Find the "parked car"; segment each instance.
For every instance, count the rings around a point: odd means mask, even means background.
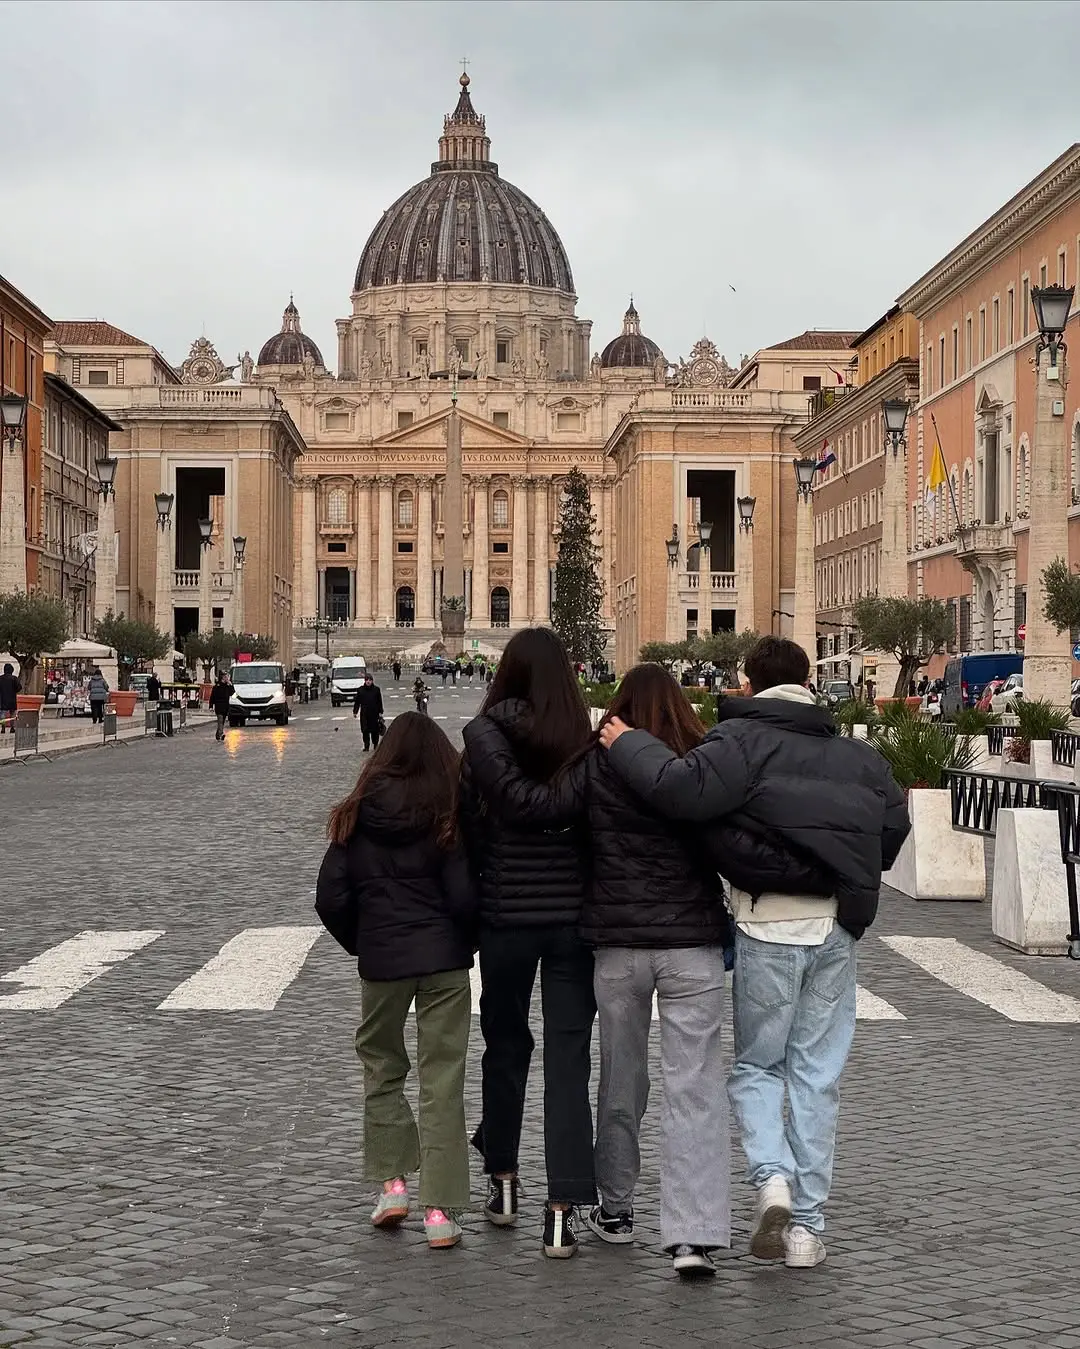
[[[963,654],[949,658],[944,671],[944,688],[941,705],[943,715],[947,717],[964,708],[971,708],[977,705],[987,684],[995,679],[1005,679],[1023,670],[1023,653],[1014,651]]]
[[[998,715],[1016,712],[1017,705],[1023,696],[1023,671],[1008,676],[1000,689],[991,699],[991,711]]]
[[[448,674],[455,668],[455,662],[444,656],[429,656],[423,663],[421,668],[424,675],[442,675],[444,671]]]
[[[983,712],[988,712],[992,710],[991,706],[993,697],[999,692],[1005,683],[1005,678],[992,679],[985,687],[976,705],[976,709]]]
[[[853,686],[849,680],[829,680],[822,690],[822,695],[829,707],[834,707],[843,702],[854,700],[855,694]]]
[[[229,704],[228,717],[230,726],[242,727],[248,719],[273,720],[280,726],[287,725],[291,712],[289,690],[292,682],[287,680],[284,668],[279,662],[238,662],[231,667],[230,678],[234,691]]]

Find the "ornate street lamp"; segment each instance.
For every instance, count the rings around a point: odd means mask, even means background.
[[[740,519],[740,528],[745,532],[750,532],[753,528],[753,519],[756,502],[756,498],[751,496],[737,498],[737,503]]]
[[[200,533],[200,540],[202,548],[208,548],[211,542],[213,530],[213,518],[205,517],[199,519],[197,523]]]
[[[910,403],[903,399],[887,399],[882,401],[882,413],[884,428],[891,444],[894,456],[906,445],[906,425],[910,410]]]
[[[157,526],[163,530],[168,526],[174,501],[174,494],[162,492],[155,494],[155,503],[157,515]]]
[[[6,440],[10,450],[14,450],[15,445],[21,436],[27,405],[27,397],[13,393],[0,395],[0,432]]]
[[[713,523],[704,520],[699,522],[698,527],[699,538],[702,545],[708,547],[711,539],[711,535],[713,528]]]
[[[673,524],[673,533],[671,538],[666,541],[666,546],[669,565],[673,567],[677,566],[679,558],[679,533],[677,524]]]
[[[809,501],[812,494],[814,479],[817,468],[817,462],[811,458],[793,458],[793,463],[799,496],[805,501]]]
[[[233,541],[235,563],[239,567],[243,567],[247,538],[244,536],[234,536]]]
[[[105,456],[94,461],[98,479],[100,493],[104,499],[114,494],[114,483],[118,461],[114,458]]]
[[[1064,347],[1062,336],[1068,321],[1075,287],[1053,286],[1032,287],[1031,298],[1041,338],[1036,348],[1036,360],[1043,349],[1049,348],[1051,366],[1056,366],[1058,349]]]

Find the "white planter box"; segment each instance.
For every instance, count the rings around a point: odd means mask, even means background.
[[[854,724],[852,728],[853,734],[853,738],[864,740],[868,740],[868,728],[866,724]]]
[[[605,709],[591,707],[588,709],[590,718],[591,726],[594,731],[598,729],[602,720],[605,715]]]
[[[909,794],[908,804],[913,827],[892,869],[884,874],[883,883],[918,900],[981,900],[985,898],[985,853],[983,837],[952,830],[951,803],[949,790],[914,789]]]
[[[1012,742],[1010,738],[1006,738],[1003,743],[1003,752],[1001,762],[1001,775],[1008,777],[1026,779],[1034,779],[1035,775],[1034,768],[1031,763],[1020,763],[1012,761],[1009,757],[1009,748]]]
[[[999,811],[997,822],[992,897],[992,931],[999,941],[1018,950],[1035,955],[1066,955],[1069,923],[1065,869],[1060,859],[1057,813],[1038,809]]]
[[[1068,782],[1072,781],[1072,770],[1066,766],[1053,764],[1052,741],[1032,741],[1032,767],[1034,777],[1041,781],[1053,781]]]

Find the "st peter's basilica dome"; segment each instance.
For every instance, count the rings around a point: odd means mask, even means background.
[[[624,316],[622,334],[607,344],[601,355],[601,366],[606,369],[617,368],[652,368],[662,356],[660,347],[641,333],[640,318],[631,298],[629,307]]]
[[[497,165],[489,160],[490,142],[483,117],[474,111],[469,92],[469,76],[460,76],[461,93],[454,113],[445,118],[438,158],[429,177],[406,191],[385,213],[366,244],[356,272],[354,292],[389,285],[454,282],[526,285],[573,294],[573,279],[566,252],[551,222],[527,195],[500,177]]]
[[[281,329],[263,345],[258,358],[258,366],[301,366],[307,356],[311,357],[316,367],[324,367],[323,358],[316,344],[301,330],[299,313],[290,296],[290,302],[284,311]]]

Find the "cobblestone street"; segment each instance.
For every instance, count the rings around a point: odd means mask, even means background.
[[[878,922],[860,946],[860,1024],[845,1081],[827,1264],[803,1273],[757,1263],[746,1253],[750,1194],[736,1186],[735,1245],[709,1285],[678,1285],[658,1247],[656,1097],[647,1120],[637,1245],[610,1249],[587,1235],[574,1262],[546,1262],[539,1248],[543,1185],[538,1070],[531,1080],[522,1178],[528,1195],[517,1230],[496,1230],[483,1221],[479,1165],[463,1245],[446,1253],[427,1250],[419,1215],[392,1237],[369,1227],[369,1191],[360,1178],[360,1074],[352,1042],[360,1001],[355,965],[318,927],[311,905],[327,807],[351,784],[362,758],[353,718],[325,701],[298,708],[288,729],[255,725],[216,744],[209,729],[2,770],[3,849],[0,944],[0,1347],[171,1345],[198,1349],[496,1345],[678,1346],[700,1343],[757,1349],[1024,1345],[1080,1349],[1076,1307],[1066,1291],[1080,1252],[1077,1060],[1080,1053],[1080,972],[1064,960],[1024,958],[992,942],[988,904],[917,904],[886,892]],[[456,740],[481,691],[437,687],[430,711]],[[470,1126],[478,1117],[480,1040],[475,1021],[467,1097]],[[387,715],[410,707],[405,684],[387,687]]]

